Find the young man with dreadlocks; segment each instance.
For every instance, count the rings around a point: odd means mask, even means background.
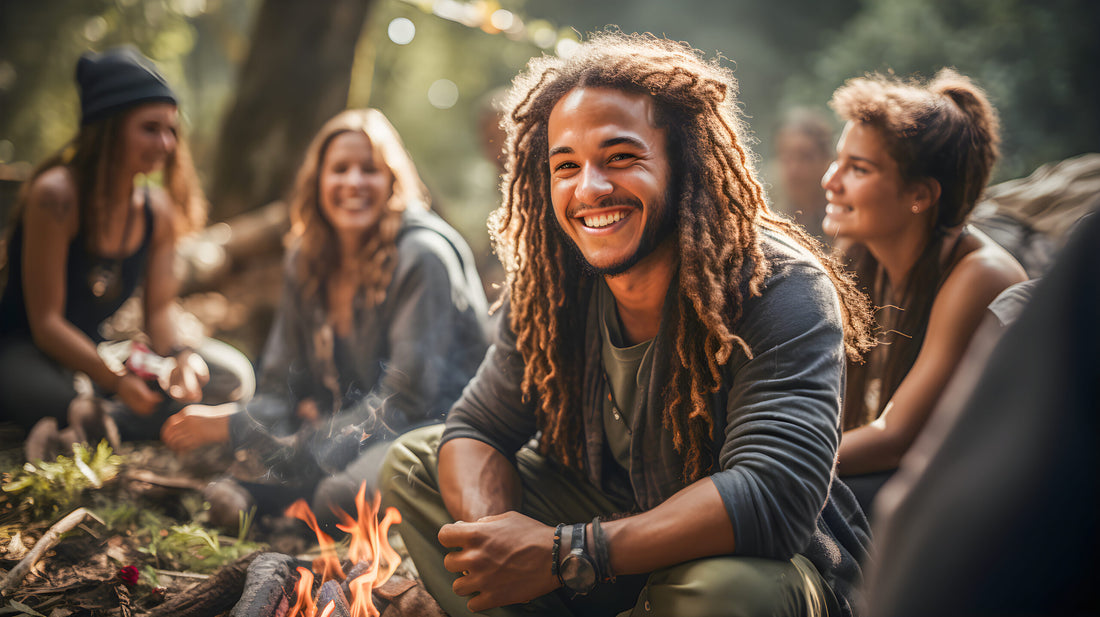
[[[731,73],[687,46],[646,36],[607,33],[588,40],[570,59],[540,58],[515,82],[510,108],[504,202],[490,222],[509,277],[496,341],[442,429],[413,432],[393,447],[383,471],[384,499],[403,513],[402,536],[427,588],[452,617],[500,607],[493,615],[851,615],[868,538],[867,523],[849,491],[833,477],[845,352],[858,355],[868,339],[866,302],[801,229],[768,211],[742,138]],[[524,445],[537,434],[537,451]]]

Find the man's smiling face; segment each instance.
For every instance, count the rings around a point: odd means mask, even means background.
[[[548,135],[551,197],[556,219],[562,231],[593,271],[604,276],[622,274],[653,252],[673,227],[674,211],[669,203],[670,171],[666,131],[655,126],[653,101],[648,95],[627,93],[615,89],[582,87],[570,91],[553,107],[548,120]]]

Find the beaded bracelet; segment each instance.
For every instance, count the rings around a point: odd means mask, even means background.
[[[551,574],[557,578],[559,582],[564,586],[560,573],[559,560],[562,531],[565,525],[564,523],[559,523],[555,529],[552,550]]]

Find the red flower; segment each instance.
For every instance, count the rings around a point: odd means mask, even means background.
[[[133,586],[139,581],[140,574],[137,568],[132,565],[128,565],[121,568],[118,573],[119,579],[128,586]]]

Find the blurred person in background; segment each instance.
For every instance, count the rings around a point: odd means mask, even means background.
[[[173,268],[177,239],[199,228],[205,220],[206,204],[181,129],[175,94],[150,60],[129,46],[82,54],[75,74],[80,93],[81,123],[79,133],[68,145],[39,165],[22,189],[9,230],[0,309],[0,405],[4,419],[29,430],[26,455],[31,459],[47,457],[75,441],[96,441],[100,438],[155,439],[162,421],[187,403],[202,400],[209,366],[181,337],[177,303],[178,283]],[[96,349],[103,340],[100,328],[141,287],[145,330],[156,364],[110,363]],[[95,390],[78,395],[73,378],[76,372],[89,376]],[[238,374],[238,382],[252,384],[251,367],[243,360],[247,373]]]
[[[998,117],[985,95],[971,80],[947,68],[928,83],[878,76],[850,80],[835,92],[830,104],[846,124],[837,146],[837,158],[821,181],[829,200],[823,225],[826,235],[834,238],[850,260],[861,287],[868,291],[876,310],[877,344],[863,365],[850,365],[844,408],[843,433],[838,453],[838,472],[860,499],[865,510],[923,427],[960,360],[991,301],[1006,288],[1027,278],[1022,268],[1010,254],[966,222],[987,182],[998,153]]]
[[[779,182],[776,188],[776,209],[786,214],[805,227],[810,234],[823,241],[828,241],[822,229],[826,200],[821,180],[834,157],[834,133],[828,119],[819,111],[809,108],[794,108],[785,114],[776,133],[775,142],[775,164]]]
[[[168,420],[161,438],[176,451],[187,451],[208,443],[229,443],[235,448],[254,447],[280,459],[282,484],[247,484],[247,495],[231,479],[223,482],[241,508],[230,508],[224,523],[236,526],[236,509],[246,509],[254,500],[262,513],[279,512],[299,496],[311,500],[318,516],[327,517],[330,503],[354,512],[354,496],[362,481],[372,490],[381,459],[392,438],[412,428],[440,422],[477,368],[486,350],[487,302],[466,240],[429,209],[429,196],[396,130],[379,110],[363,109],[345,111],[326,122],[312,141],[298,175],[291,207],[292,225],[284,279],[284,293],[262,357],[257,396],[244,408],[191,406]]]

